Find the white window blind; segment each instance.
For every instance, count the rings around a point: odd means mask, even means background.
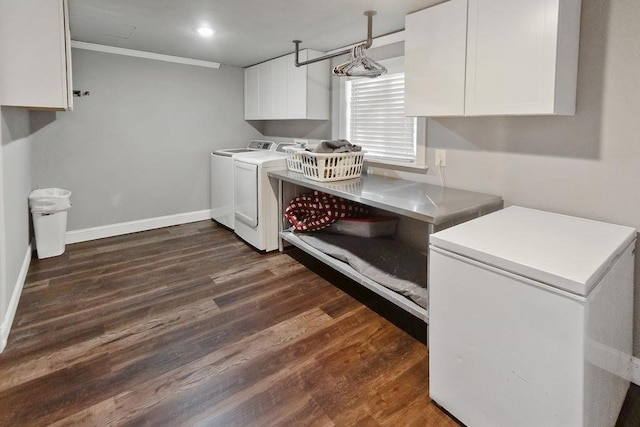
[[[374,79],[364,78],[354,78],[345,82],[346,107],[346,125],[347,139],[352,143],[362,146],[367,159],[398,162],[416,162],[416,145],[417,123],[416,118],[404,116],[404,72],[396,72],[383,75]]]

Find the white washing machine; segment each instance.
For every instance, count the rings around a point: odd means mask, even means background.
[[[632,228],[513,206],[430,235],[429,293],[429,335],[430,397],[469,427],[480,426],[558,427],[575,426],[614,427],[629,386],[631,370],[633,300],[633,273],[636,230]]]
[[[256,140],[252,140],[246,148],[221,149],[212,152],[210,158],[210,190],[211,218],[230,229],[234,229],[233,192],[233,156],[242,153],[252,152],[260,150],[271,150],[276,148],[276,144],[272,141]]]
[[[233,157],[234,195],[234,207],[235,233],[244,240],[259,250],[268,251],[276,250],[278,246],[278,222],[281,214],[278,210],[276,181],[268,179],[268,171],[286,170],[286,155],[281,151],[283,146],[292,144],[280,143],[275,151],[264,151],[239,154]]]

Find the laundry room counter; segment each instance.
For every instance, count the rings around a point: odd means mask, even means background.
[[[498,196],[399,179],[390,178],[376,175],[363,175],[357,178],[342,181],[326,182],[315,181],[308,179],[302,174],[288,171],[269,172],[269,176],[282,182],[287,183],[330,194],[349,200],[438,226],[469,215],[481,215],[499,209],[503,206],[503,199]]]

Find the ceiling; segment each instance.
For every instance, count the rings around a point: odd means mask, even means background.
[[[388,34],[404,29],[404,15],[442,2],[444,0],[69,0],[70,27],[72,40],[196,59],[243,67],[293,52],[293,39],[302,39],[301,47],[327,51],[346,46],[366,39],[367,21],[364,10],[376,10],[377,14],[373,19],[373,37]],[[209,26],[216,32],[211,38],[202,38],[194,30],[201,25]]]

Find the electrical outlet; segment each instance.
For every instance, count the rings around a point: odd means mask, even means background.
[[[446,165],[446,150],[436,149],[435,152],[435,164],[436,166],[445,167]]]

